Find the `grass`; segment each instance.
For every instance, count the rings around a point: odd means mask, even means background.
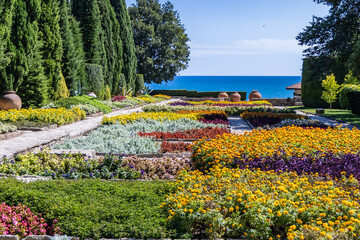
[[[322,116],[334,119],[340,121],[347,122],[354,125],[360,125],[360,115],[358,115],[352,114],[350,110],[338,109],[325,109],[325,113],[324,114],[320,114],[320,116]],[[311,108],[299,106],[295,106],[291,107],[287,107],[294,110],[298,110],[309,113],[314,114],[316,113],[316,108]]]

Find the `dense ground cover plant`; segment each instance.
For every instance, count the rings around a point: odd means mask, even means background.
[[[166,132],[152,132],[148,133],[138,132],[139,136],[144,137],[149,137],[157,139],[200,139],[205,138],[210,139],[214,138],[219,135],[221,135],[225,133],[230,133],[229,129],[225,128],[204,128],[202,129],[193,129],[184,131],[180,131],[172,133]]]
[[[110,125],[105,125],[89,134],[90,135],[72,139],[68,139],[63,143],[57,144],[52,148],[59,149],[89,149],[107,153],[111,152],[128,154],[149,153],[157,153],[160,149],[160,143],[148,138],[139,137],[137,133],[140,132],[170,132],[185,131],[191,129],[201,129],[209,127],[216,127],[223,128],[227,126],[223,125],[207,124],[198,121],[185,118],[181,118],[176,120],[165,120],[161,122],[153,119],[144,119],[135,121],[132,123],[122,125],[118,124]]]
[[[238,102],[224,101],[219,101],[208,100],[204,101],[188,101],[186,102],[192,105],[219,105],[219,104],[223,106],[229,105],[230,106],[268,106],[272,106],[272,104],[270,102],[266,101],[242,101]]]
[[[101,123],[101,124],[105,125],[106,124],[110,125],[115,123],[122,124],[127,124],[132,123],[139,120],[155,120],[159,121],[170,120],[176,120],[184,118],[186,118],[194,120],[198,120],[204,118],[204,116],[219,115],[227,116],[224,112],[220,111],[198,111],[196,112],[183,112],[179,113],[169,112],[145,112],[128,114],[124,115],[120,115],[112,117],[106,117],[105,115]]]
[[[182,172],[172,187],[174,192],[166,198],[162,206],[168,214],[168,219],[171,225],[177,228],[179,234],[191,233],[191,237],[204,238],[208,237],[213,239],[225,237],[253,239],[355,239],[360,233],[359,197],[358,182],[353,178],[343,179],[338,182],[319,178],[315,175],[300,176],[295,173],[284,173],[278,174],[272,171],[229,169],[216,166],[209,174],[204,174],[198,171],[192,172]]]
[[[122,161],[122,157],[117,155],[106,155],[105,157],[97,158],[84,156],[80,154],[64,154],[60,155],[52,154],[47,150],[36,153],[30,153],[22,155],[17,155],[14,160],[4,158],[0,166],[0,173],[15,175],[30,175],[49,176],[55,179],[63,178],[70,179],[98,178],[103,179],[135,179],[139,177],[140,173],[126,167]]]
[[[127,157],[123,158],[123,162],[125,166],[136,171],[141,171],[140,178],[143,179],[151,180],[160,179],[164,179],[168,180],[177,178],[177,173],[181,171],[190,169],[190,159],[185,157],[170,157],[167,156],[159,158],[147,158],[131,157]]]
[[[76,105],[72,105],[71,104],[70,109],[77,108],[81,109],[81,110],[85,111],[85,112],[87,115],[96,113],[100,112],[100,109],[92,105],[88,104],[78,104]]]
[[[55,225],[57,221],[56,220],[49,222],[52,224],[48,225],[42,217],[35,214],[26,206],[20,203],[16,206],[9,206],[4,203],[0,204],[0,235],[16,235],[20,237],[24,237],[28,235],[52,235],[55,233],[59,233],[59,228],[56,228]]]
[[[210,105],[182,106],[159,105],[153,105],[151,106],[146,106],[143,108],[144,112],[169,112],[192,111],[223,111],[228,115],[238,115],[246,111],[251,112],[265,112],[288,113],[295,113],[295,111],[291,109],[282,109],[274,108],[270,106],[259,106],[261,107],[255,106],[227,106],[223,107]]]
[[[166,229],[166,214],[158,207],[165,199],[168,189],[166,182],[152,181],[122,181],[84,180],[70,181],[66,180],[54,181],[39,181],[31,183],[25,183],[10,179],[2,179],[0,182],[0,201],[12,206],[21,203],[26,205],[34,212],[41,212],[43,217],[47,223],[57,219],[58,221],[57,225],[63,234],[80,237],[81,239],[88,238],[100,239],[101,238],[130,238],[147,239],[152,238],[157,239],[173,237],[171,232]]]
[[[9,124],[7,124],[0,122],[0,134],[9,132],[16,131],[17,129],[17,127],[13,125]]]
[[[114,102],[119,102],[123,100],[128,99],[124,96],[118,95],[120,96],[115,96],[110,99]]]
[[[172,98],[171,97],[167,95],[162,94],[158,94],[153,96],[155,98],[159,98],[168,100]]]
[[[77,121],[81,120],[85,118],[85,112],[78,108],[74,108],[69,110],[64,108],[59,108],[57,109],[22,109],[20,110],[12,109],[8,111],[0,111],[0,121],[7,122],[26,121],[37,122],[50,123],[60,125],[68,124]]]
[[[224,166],[233,163],[234,158],[241,159],[247,159],[250,161],[255,158],[271,156],[280,151],[284,153],[284,156],[296,156],[300,157],[305,154],[320,153],[326,153],[331,151],[336,155],[341,155],[349,153],[356,154],[360,152],[360,130],[354,128],[353,130],[336,128],[332,129],[309,128],[305,129],[300,127],[290,127],[278,128],[269,131],[265,130],[258,130],[246,133],[243,135],[229,134],[225,134],[211,141],[199,141],[195,146],[193,158],[195,166],[199,169],[208,169],[215,165],[219,164]]]
[[[265,125],[272,125],[280,123],[282,120],[287,119],[305,119],[309,118],[303,115],[299,115],[294,113],[281,113],[261,112],[247,112],[247,111],[243,113],[242,112],[241,116],[243,119],[248,121],[255,127],[261,127]]]
[[[164,153],[169,153],[167,152],[174,153],[191,152],[192,152],[193,148],[193,144],[192,143],[182,142],[173,142],[163,141],[161,144],[161,152]]]
[[[266,125],[262,126],[262,128],[267,129],[271,129],[289,126],[295,126],[304,127],[328,128],[329,126],[325,124],[318,120],[308,119],[285,119],[278,123],[273,125]]]
[[[282,151],[271,156],[261,157],[250,160],[246,159],[234,159],[233,167],[243,169],[247,168],[252,169],[259,169],[264,171],[273,170],[277,172],[291,171],[299,174],[308,173],[315,173],[321,176],[328,176],[334,179],[340,179],[345,176],[348,177],[353,176],[355,179],[360,180],[360,154],[352,154],[336,155],[332,152],[307,154],[300,156],[286,156]]]
[[[148,103],[156,103],[158,101],[162,101],[162,99],[160,99],[156,100],[155,98],[148,96],[140,96],[138,97],[137,98],[137,99],[143,102]]]
[[[85,96],[79,96],[66,98],[62,98],[53,103],[57,107],[61,107],[69,109],[71,108],[71,106],[82,104],[88,104],[99,109],[99,111],[100,111],[106,114],[112,112],[111,107],[110,107],[104,103],[104,102],[92,97],[83,95]]]

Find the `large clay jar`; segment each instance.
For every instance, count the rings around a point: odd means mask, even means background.
[[[232,93],[230,96],[230,100],[233,102],[239,102],[241,99],[241,95],[239,93],[235,92],[236,93]]]
[[[222,92],[218,94],[218,98],[228,98],[229,97],[227,93],[226,92]]]
[[[22,105],[22,103],[21,98],[14,92],[16,91],[8,91],[1,97],[0,98],[0,109],[3,110],[17,109],[20,110]]]
[[[252,99],[259,98],[260,98],[261,100],[262,96],[257,90],[253,90],[249,95],[249,100],[252,101],[254,100]]]

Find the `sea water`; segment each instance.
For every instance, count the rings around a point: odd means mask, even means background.
[[[261,94],[263,98],[293,98],[293,90],[286,90],[286,87],[302,81],[300,76],[176,76],[174,80],[166,83],[158,84],[150,84],[148,85],[150,89],[158,90],[171,89],[181,89],[201,91],[223,91],[227,92],[238,91],[247,91],[247,97],[252,90],[258,90]]]

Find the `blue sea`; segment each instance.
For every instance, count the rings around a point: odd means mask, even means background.
[[[247,91],[247,97],[252,90],[258,90],[261,94],[263,98],[284,98],[293,97],[293,90],[285,90],[286,87],[296,83],[301,82],[301,76],[176,76],[174,80],[167,83],[159,84],[150,84],[148,85],[150,89],[158,90],[171,89],[181,89],[201,91],[223,91],[227,92],[238,91]]]

